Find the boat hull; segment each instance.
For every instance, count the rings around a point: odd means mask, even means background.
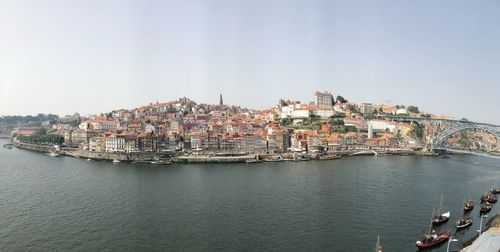
[[[419,241],[416,242],[415,246],[419,248],[430,248],[438,245],[443,243],[449,239],[450,233],[448,230],[437,235],[437,239],[436,237],[435,240],[427,242]]]
[[[465,222],[466,223],[463,223],[457,222],[456,225],[457,230],[463,229],[468,227],[472,225],[473,223],[472,218],[467,218]]]

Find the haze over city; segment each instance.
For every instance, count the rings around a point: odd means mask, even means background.
[[[173,100],[185,96],[197,102],[217,103],[221,92],[226,103],[255,108],[267,108],[275,105],[280,98],[310,101],[315,90],[326,90],[356,102],[388,103],[419,106],[422,111],[499,124],[500,114],[498,109],[500,48],[499,17],[500,1],[417,1],[413,2],[389,1],[366,2],[358,1],[71,1],[18,1],[0,0],[0,115],[51,113],[70,114],[77,112],[84,114],[100,113],[122,108],[131,108],[152,102]]]

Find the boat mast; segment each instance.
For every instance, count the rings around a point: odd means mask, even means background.
[[[430,222],[429,228],[428,235],[430,235],[432,230],[432,221],[434,217],[435,212],[435,208],[433,208],[433,210]]]
[[[464,216],[464,210],[460,211],[462,212],[461,217],[463,220]],[[464,200],[463,205],[464,207],[466,203],[465,198],[464,196]],[[468,205],[468,202],[467,203]]]
[[[441,213],[442,215],[441,210],[443,198],[443,194],[441,194],[441,196],[439,208],[437,212],[437,216],[438,214],[440,217]]]
[[[379,252],[380,243],[379,238],[379,234],[377,237],[377,241],[376,245],[375,252]]]

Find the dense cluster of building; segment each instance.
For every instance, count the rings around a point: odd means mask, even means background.
[[[315,101],[307,103],[297,101],[281,100],[273,109],[257,110],[224,105],[221,94],[219,105],[198,104],[187,98],[181,98],[175,101],[160,103],[153,103],[131,110],[123,109],[104,114],[78,118],[66,117],[48,126],[54,131],[64,136],[65,145],[94,152],[165,152],[238,154],[249,153],[270,153],[336,150],[348,148],[358,148],[377,147],[381,148],[416,147],[421,144],[415,136],[415,125],[391,120],[378,115],[404,115],[418,117],[431,115],[407,110],[404,106],[378,105],[365,103],[357,104],[349,102],[340,97],[335,98],[330,92],[315,92]],[[16,134],[32,134],[35,132],[23,130]]]

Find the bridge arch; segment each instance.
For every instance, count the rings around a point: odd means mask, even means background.
[[[447,129],[439,134],[433,139],[432,146],[433,149],[437,149],[441,147],[444,142],[452,135],[460,131],[471,129],[481,130],[482,131],[487,132],[494,136],[497,140],[497,146],[500,139],[500,136],[495,126],[491,125],[472,123],[474,122],[458,122],[448,129]]]

